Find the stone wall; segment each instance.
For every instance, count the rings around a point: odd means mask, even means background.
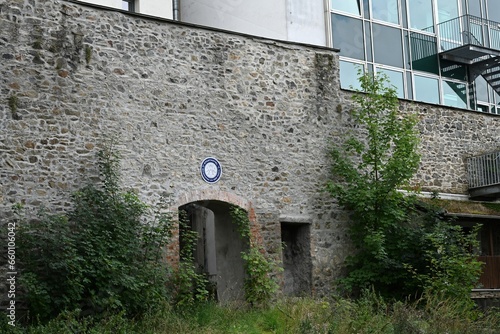
[[[7,0],[0,4],[0,93],[0,220],[7,220],[12,203],[22,203],[30,210],[44,205],[55,211],[69,207],[70,192],[97,178],[96,153],[112,141],[114,149],[122,155],[122,173],[124,185],[137,191],[145,202],[155,204],[162,195],[169,198],[172,209],[196,200],[221,200],[240,205],[255,212],[255,224],[269,251],[276,251],[280,245],[279,220],[311,223],[311,252],[313,264],[313,290],[320,295],[328,291],[350,249],[345,230],[346,216],[322,190],[328,178],[328,143],[353,128],[349,117],[350,93],[340,91],[337,54],[332,50],[238,35],[61,1]],[[414,181],[425,190],[464,193],[466,189],[464,159],[470,155],[499,148],[500,117],[402,101],[401,112],[417,112],[421,118],[423,163]],[[216,157],[222,164],[223,174],[220,182],[210,185],[202,180],[199,169],[201,161],[208,156]]]

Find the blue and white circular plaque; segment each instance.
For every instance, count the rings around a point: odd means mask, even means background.
[[[216,183],[220,179],[222,172],[222,168],[218,160],[212,157],[207,157],[202,161],[201,166],[201,175],[204,180],[208,183]]]

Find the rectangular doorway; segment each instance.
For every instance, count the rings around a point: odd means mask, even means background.
[[[283,246],[283,250],[284,284],[283,291],[286,296],[311,296],[312,270],[312,263],[310,245],[310,224],[304,223],[297,223],[281,222],[281,239]]]

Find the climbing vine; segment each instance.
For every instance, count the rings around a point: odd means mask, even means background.
[[[198,302],[203,302],[208,300],[210,296],[208,288],[209,284],[207,277],[203,274],[198,272],[194,261],[193,261],[198,235],[196,231],[192,230],[185,210],[180,210],[179,215],[179,229],[181,231],[181,240],[182,246],[180,250],[180,262],[178,267],[172,274],[169,280],[170,294],[174,305],[179,308],[184,308],[189,307]]]
[[[241,208],[236,206],[231,206],[230,212],[233,222],[237,224],[240,235],[244,240],[249,242],[249,249],[241,253],[241,257],[245,262],[245,268],[247,276],[244,283],[245,299],[253,305],[266,305],[269,303],[279,287],[276,278],[272,274],[282,270],[275,261],[266,257],[266,252],[263,246],[253,239],[250,232],[250,223],[247,212]]]

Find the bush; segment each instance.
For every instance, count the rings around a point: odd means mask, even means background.
[[[103,180],[101,185],[88,185],[73,195],[73,207],[66,215],[50,215],[42,213],[37,220],[21,221],[19,233],[20,283],[25,292],[21,297],[28,307],[30,321],[38,320],[43,321],[53,318],[63,311],[78,311],[79,315],[98,315],[108,312],[122,312],[128,316],[140,315],[164,302],[167,296],[166,290],[167,268],[163,260],[162,248],[169,238],[172,221],[169,216],[158,212],[154,213],[132,191],[121,191],[119,185],[119,176],[117,172],[119,158],[108,149],[99,154],[99,162]],[[151,222],[143,222],[144,217],[153,217]]]

